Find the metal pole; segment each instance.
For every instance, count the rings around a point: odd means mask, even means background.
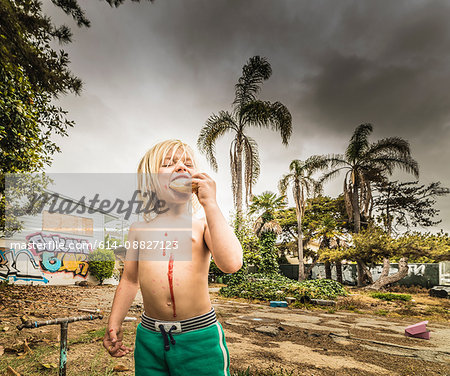
[[[102,314],[91,315],[63,318],[59,318],[50,320],[42,321],[36,321],[26,320],[22,319],[22,324],[18,325],[16,329],[21,330],[24,328],[36,328],[41,326],[52,325],[60,325],[60,357],[59,372],[59,376],[66,376],[67,352],[68,348],[67,344],[68,324],[72,322],[79,321],[99,319],[103,318]]]
[[[60,357],[59,372],[59,376],[66,376],[67,351],[67,340],[68,326],[68,322],[63,322],[59,325],[61,326],[60,339]]]

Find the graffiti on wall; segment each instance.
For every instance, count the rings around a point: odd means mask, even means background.
[[[408,264],[408,275],[399,282],[421,285],[427,287],[439,284],[438,280],[439,278],[439,273],[437,264]],[[342,266],[343,284],[355,285],[357,281],[357,277],[356,264],[343,264]],[[324,264],[316,264],[312,270],[312,279],[321,278],[325,278],[325,269]],[[375,282],[380,276],[384,265],[375,265],[369,268],[373,279]],[[398,264],[393,263],[390,264],[389,275],[392,275],[398,272]],[[332,273],[332,279],[336,279],[336,269],[333,264],[331,269]]]
[[[88,272],[88,265],[87,258],[91,248],[89,242],[83,239],[70,238],[61,236],[56,234],[50,235],[46,235],[39,232],[26,237],[28,244],[30,244],[35,254],[39,256],[41,268],[45,271],[52,273],[63,272],[70,272],[75,276],[79,275],[85,278]]]
[[[88,255],[92,248],[88,240],[60,236],[56,234],[49,235],[39,232],[26,236],[27,244],[11,243],[11,249],[0,251],[0,280],[11,279],[14,281],[20,280],[25,281],[37,281],[47,283],[50,281],[44,275],[64,272],[73,274],[73,276],[87,277],[89,267],[88,262]]]
[[[39,264],[36,260],[34,255],[27,249],[22,249],[17,251],[13,249],[11,249],[4,251],[0,251],[0,279],[4,280],[10,278],[14,281],[20,280],[27,281],[35,281],[47,283],[48,281],[45,277],[39,266]]]

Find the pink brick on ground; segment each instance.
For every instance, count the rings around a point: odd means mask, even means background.
[[[405,335],[409,337],[420,338],[429,340],[430,338],[430,333],[429,331],[420,333],[412,334],[409,333],[405,331]]]
[[[426,332],[426,326],[428,323],[428,321],[424,321],[407,327],[405,330],[405,332],[406,332],[413,335],[415,334],[422,333]]]

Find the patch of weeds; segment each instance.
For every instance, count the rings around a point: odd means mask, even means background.
[[[415,304],[410,302],[407,302],[402,308],[395,310],[395,312],[401,315],[408,316],[420,316],[421,314],[421,312],[416,309],[413,308],[415,308]]]
[[[115,373],[112,368],[102,369],[103,368],[105,364],[105,359],[104,359],[106,352],[102,349],[95,354],[94,358],[91,359],[89,363],[90,363],[89,375],[92,376],[111,376],[115,374]]]
[[[428,306],[425,310],[424,314],[429,315],[434,315],[446,318],[449,314],[449,310],[444,307],[434,306]]]
[[[428,289],[424,287],[415,285],[411,286],[395,285],[396,286],[391,286],[386,288],[387,291],[395,293],[406,293],[413,294],[420,293],[424,293],[428,294],[429,289]]]
[[[376,292],[371,294],[370,293],[371,297],[387,301],[393,301],[397,300],[404,301],[410,301],[411,299],[411,295],[407,294],[402,294],[386,293]]]
[[[72,345],[82,343],[89,343],[93,341],[93,340],[97,338],[105,336],[106,328],[104,327],[101,328],[96,330],[92,330],[85,333],[80,336],[79,338],[72,340],[68,341],[69,345]]]
[[[327,308],[327,313],[332,314],[334,314],[336,311],[337,310],[333,308],[329,308],[328,310]]]
[[[382,309],[380,309],[376,311],[375,310],[374,314],[382,316],[387,316],[389,312],[389,311]]]
[[[362,312],[358,310],[367,308],[367,304],[360,299],[350,296],[351,297],[346,297],[337,301],[336,305],[336,309],[353,311],[358,313]]]
[[[314,306],[312,304],[308,303],[304,303],[299,301],[294,301],[290,306],[294,308],[303,309],[311,310]]]
[[[16,353],[5,353],[0,358],[0,374],[7,374],[6,371],[7,367],[9,366],[24,376],[29,375],[51,375],[55,374],[55,369],[46,369],[41,365],[47,361],[43,360],[53,353],[59,353],[59,349],[56,349],[52,346],[41,344],[36,346],[32,346],[32,352],[19,357]]]

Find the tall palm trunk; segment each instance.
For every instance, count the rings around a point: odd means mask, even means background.
[[[342,269],[342,265],[341,261],[336,261],[336,281],[342,284],[343,282]]]
[[[242,228],[242,185],[243,187],[242,180],[242,144],[240,138],[238,138],[237,143],[237,159],[236,163],[237,163],[236,169],[237,175],[237,186],[236,199],[237,211],[238,231],[240,232]]]
[[[303,213],[303,195],[300,186],[296,180],[294,188],[294,198],[296,207],[296,211],[298,230],[298,252],[299,266],[298,281],[302,281],[305,280],[304,259],[303,261],[304,256],[303,241],[302,221]]]
[[[359,204],[358,195],[358,188],[355,181],[355,183],[352,187],[352,204],[353,214],[354,226],[354,230],[355,234],[360,232],[361,224],[360,220],[361,220]]]
[[[305,275],[303,257],[303,235],[301,219],[301,214],[299,213],[297,214],[298,234],[298,251],[299,267],[298,280],[301,281],[305,280]]]
[[[355,233],[359,233],[361,228],[361,218],[359,204],[358,191],[358,187],[356,178],[351,187],[352,191],[352,207],[353,211],[354,231]],[[356,260],[357,266],[357,286],[360,287],[364,285],[365,275],[365,266],[363,261],[359,259]]]

